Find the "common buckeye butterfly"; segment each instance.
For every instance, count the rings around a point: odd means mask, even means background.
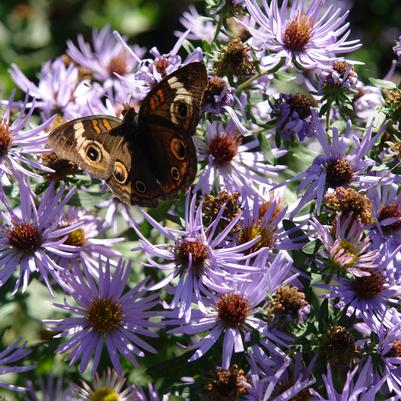
[[[153,207],[157,205],[159,200],[175,198],[180,189],[186,190],[192,183],[196,175],[197,163],[196,152],[192,139],[198,124],[203,94],[208,81],[206,68],[202,62],[195,62],[186,65],[170,74],[153,87],[142,102],[138,113],[132,108],[126,108],[123,119],[105,115],[95,115],[74,119],[54,129],[49,135],[49,145],[59,157],[73,162],[92,176],[106,181],[115,196],[124,202],[135,205]]]

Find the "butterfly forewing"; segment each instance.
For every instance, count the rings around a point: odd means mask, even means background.
[[[179,69],[168,76],[156,85],[142,102],[139,113],[139,121],[148,120],[155,118],[162,126],[164,122],[179,128],[186,136],[192,136],[195,132],[196,127],[199,121],[199,116],[203,94],[208,81],[206,69],[204,64],[200,62],[194,62]]]

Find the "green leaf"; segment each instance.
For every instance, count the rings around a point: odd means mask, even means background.
[[[373,78],[369,78],[369,81],[375,86],[382,89],[396,89],[397,87],[397,86],[394,82],[380,79]]]

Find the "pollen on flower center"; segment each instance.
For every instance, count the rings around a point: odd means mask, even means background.
[[[154,65],[157,71],[161,76],[162,78],[166,77],[166,70],[170,63],[168,59],[164,57],[159,57],[161,58],[157,58],[154,62]]]
[[[391,348],[389,352],[384,356],[388,357],[395,357],[400,358],[401,356],[401,340],[393,340],[391,344]]]
[[[83,228],[79,228],[69,233],[68,234],[67,238],[64,243],[64,244],[74,246],[82,246],[85,244],[86,240],[85,236],[85,232]]]
[[[0,158],[6,155],[12,142],[12,136],[8,126],[5,122],[0,122]]]
[[[242,142],[242,135],[238,133],[232,134],[225,132],[220,132],[209,144],[209,153],[214,157],[215,161],[218,165],[224,165],[232,161],[232,159],[238,154],[238,149]]]
[[[292,317],[295,317],[301,309],[307,306],[304,293],[299,291],[297,287],[294,287],[286,285],[278,288],[275,293],[271,305],[274,313],[282,315],[288,315]]]
[[[275,242],[276,232],[276,228],[266,223],[261,220],[242,225],[239,236],[239,243],[243,244],[250,241],[254,239],[258,236],[260,236],[260,240],[247,251],[250,253],[255,252],[263,247],[273,248]]]
[[[381,272],[372,272],[369,276],[355,277],[351,284],[352,289],[355,291],[359,298],[364,299],[372,299],[383,291],[384,287],[385,279]]]
[[[97,333],[104,335],[107,334],[121,325],[123,318],[123,313],[121,304],[117,301],[110,298],[101,298],[93,301],[90,305],[85,315],[86,319]]]
[[[359,350],[352,335],[345,327],[338,325],[331,325],[326,331],[321,339],[320,348],[321,352],[326,355],[329,362],[334,366],[345,366],[359,354]]]
[[[340,258],[344,257],[351,257],[351,258],[350,262],[349,260],[346,265],[341,267],[349,267],[353,266],[358,259],[359,254],[357,250],[353,244],[344,239],[342,239],[339,245],[339,249],[336,254],[340,253]]]
[[[248,300],[244,296],[236,294],[226,294],[222,295],[217,303],[218,316],[220,320],[224,322],[227,327],[235,328],[239,326],[244,323],[250,311]]]
[[[215,103],[215,96],[219,96],[223,91],[226,87],[226,82],[221,78],[217,76],[214,76],[209,79],[208,84],[205,90],[204,94],[204,98],[206,102],[211,103]]]
[[[12,228],[7,232],[8,236],[9,244],[16,249],[23,252],[27,253],[31,253],[38,249],[42,243],[42,239],[39,231],[37,227],[31,224],[27,223],[14,223]]]
[[[390,218],[394,218],[401,217],[401,206],[398,204],[391,204],[382,208],[378,213],[378,218],[379,222],[380,222],[385,219]],[[387,235],[390,235],[400,230],[401,226],[401,221],[399,221],[385,226],[381,226],[383,233]]]
[[[219,369],[214,372],[214,378],[205,385],[204,388],[207,395],[207,399],[213,401],[226,401],[239,399],[243,395],[247,394],[248,390],[244,383],[249,383],[243,370],[236,365],[233,365],[229,370]]]
[[[118,393],[114,390],[110,388],[103,387],[96,390],[91,395],[90,401],[118,401],[120,397]]]
[[[305,119],[311,115],[311,106],[315,106],[317,104],[316,103],[313,98],[303,95],[299,93],[296,93],[289,96],[288,103],[294,111],[296,111],[298,115],[301,119]]]
[[[353,169],[351,163],[347,159],[343,158],[339,158],[338,160],[335,160],[328,164],[326,170],[326,178],[327,186],[333,188],[337,188],[337,187],[349,184],[352,180],[353,176]]]
[[[283,42],[285,47],[289,50],[297,52],[298,51],[303,51],[310,40],[312,36],[314,26],[314,22],[313,18],[303,13],[299,13],[287,26],[284,33],[283,38]]]
[[[198,272],[200,272],[204,269],[205,262],[208,258],[208,249],[204,241],[200,240],[191,241],[187,240],[181,240],[176,243],[175,250],[175,261],[177,265],[183,267],[183,268],[188,267],[190,256],[192,259],[192,268]]]
[[[125,51],[122,51],[115,57],[111,59],[108,65],[108,69],[110,73],[110,75],[113,75],[113,73],[117,73],[118,74],[123,75],[127,73],[127,65],[126,58],[127,56]]]

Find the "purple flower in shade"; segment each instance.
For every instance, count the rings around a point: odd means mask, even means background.
[[[362,401],[375,401],[378,392],[386,380],[385,376],[378,381],[374,380],[374,376],[370,356],[363,365],[360,362],[353,370],[348,372],[343,388],[338,393],[333,381],[333,377],[330,366],[327,367],[327,375],[323,375],[323,379],[327,396],[323,396],[312,389],[310,390],[316,401],[353,401],[357,400]],[[356,377],[358,370],[359,372],[357,379]]]
[[[28,121],[34,110],[33,106],[26,112],[28,96],[26,96],[25,100],[19,107],[18,114],[11,119],[13,107],[14,90],[8,101],[3,115],[0,120],[0,176],[5,173],[13,175],[21,173],[33,177],[41,177],[36,174],[26,169],[25,167],[42,170],[49,173],[53,171],[42,165],[29,156],[41,154],[48,151],[45,147],[48,139],[48,134],[44,129],[52,123],[53,118],[49,119],[39,126],[26,129]]]
[[[73,270],[73,266],[80,267],[80,261],[84,259],[92,274],[96,277],[99,257],[105,260],[114,257],[122,256],[120,253],[115,251],[111,248],[113,244],[123,241],[125,238],[107,238],[103,239],[97,238],[106,231],[108,227],[101,219],[91,214],[86,213],[83,209],[73,206],[69,206],[65,211],[59,223],[60,229],[81,224],[78,228],[68,233],[64,244],[76,247],[80,257],[70,258],[59,257],[57,264],[68,270]]]
[[[368,121],[374,114],[375,109],[380,106],[384,102],[381,90],[379,87],[364,85],[360,82],[356,86],[357,94],[353,101],[353,108],[356,116],[364,121]]]
[[[370,189],[367,194],[372,204],[372,213],[375,220],[375,224],[372,228],[370,232],[373,242],[376,247],[380,247],[381,244],[386,243],[389,250],[391,251],[401,245],[401,193],[399,183],[388,183],[390,184],[376,186]]]
[[[92,72],[95,79],[101,81],[105,87],[112,85],[117,78],[116,74],[123,76],[132,73],[137,66],[146,50],[135,44],[130,50],[137,56],[133,57],[130,52],[123,48],[112,32],[110,26],[106,25],[99,31],[94,29],[92,33],[92,46],[85,41],[82,35],[78,35],[78,47],[75,46],[72,41],[67,41],[68,48],[67,53],[76,63]]]
[[[59,228],[63,208],[75,192],[73,188],[63,197],[65,187],[61,187],[56,193],[53,182],[49,186],[37,207],[35,203],[35,197],[30,188],[24,179],[19,179],[20,207],[14,210],[9,204],[2,187],[0,187],[0,201],[6,210],[0,212],[0,287],[5,284],[19,267],[19,272],[14,289],[14,294],[22,284],[22,292],[26,289],[31,273],[39,272],[41,278],[46,284],[51,294],[53,294],[49,280],[49,274],[56,279],[58,278],[58,271],[62,268],[55,263],[56,257],[76,257],[76,248],[65,244],[66,235],[80,227],[82,223],[78,223],[65,228]]]
[[[155,46],[149,51],[153,58],[141,60],[138,70],[133,75],[125,77],[119,76],[123,85],[130,89],[132,98],[139,101],[143,99],[151,88],[165,77],[183,66],[192,62],[201,61],[203,56],[202,50],[197,48],[183,60],[181,58],[178,53],[189,32],[188,31],[180,37],[171,51],[166,54],[161,54]],[[134,58],[137,56],[120,35],[114,31],[116,37],[124,48],[129,51]]]
[[[132,391],[134,395],[134,401],[160,401],[160,399],[157,393],[154,389],[152,383],[148,384],[148,389],[149,397],[147,397],[143,389],[134,386]],[[161,401],[169,401],[169,396],[165,393],[162,397]]]
[[[26,349],[26,342],[20,346],[21,339],[17,339],[14,343],[10,345],[1,351],[0,352],[0,375],[4,375],[10,373],[20,373],[28,371],[34,369],[36,365],[18,366],[7,366],[24,358],[30,354],[32,350]],[[13,385],[5,383],[0,381],[0,387],[15,391],[21,392],[26,390],[26,388]]]
[[[188,40],[202,40],[210,42],[214,39],[216,29],[216,25],[210,18],[199,15],[196,9],[193,5],[190,5],[188,11],[185,11],[179,21],[185,28],[190,33],[186,36]],[[226,42],[230,39],[225,33],[220,31],[218,35],[217,40],[221,42]],[[174,33],[178,38],[185,34],[184,32],[176,31]]]
[[[79,400],[80,401],[108,400],[125,401],[140,401],[136,394],[136,389],[130,385],[123,390],[126,382],[124,375],[119,374],[109,368],[101,377],[98,373],[93,377],[91,385],[82,380],[82,386],[74,385],[74,391]]]
[[[236,114],[232,107],[234,101],[238,100],[235,96],[235,88],[229,85],[226,78],[217,76],[213,76],[209,78],[208,84],[204,93],[203,99],[204,107],[204,111],[215,114],[224,114],[228,111],[232,118],[236,118]]]
[[[39,389],[36,391],[31,381],[28,382],[27,388],[28,392],[28,396],[23,397],[25,401],[77,401],[73,396],[73,387],[70,385],[64,389],[62,376],[57,378],[50,375],[46,379],[43,377],[39,377]]]
[[[81,81],[79,75],[79,69],[72,63],[66,65],[62,57],[52,61],[47,61],[42,67],[39,77],[39,81],[37,85],[30,81],[22,72],[17,65],[13,64],[10,73],[12,78],[17,86],[24,92],[37,99],[36,105],[44,114],[47,117],[54,113],[59,113],[67,120],[75,118],[79,116],[90,114],[88,107],[88,101],[96,97],[100,97],[102,92],[95,90],[94,86],[88,86],[85,81]]]
[[[248,394],[244,397],[244,401],[258,401],[262,400],[277,401],[283,401],[291,399],[303,399],[308,400],[310,397],[309,389],[314,382],[314,380],[309,379],[311,372],[313,361],[306,369],[302,366],[301,353],[296,353],[295,362],[275,346],[263,340],[263,347],[269,350],[270,358],[260,346],[254,346],[249,350],[248,358],[251,368],[249,375],[252,380],[252,384],[248,390]]]
[[[387,254],[375,262],[375,268],[369,270],[369,275],[349,277],[339,277],[335,279],[329,284],[317,284],[316,286],[327,291],[322,297],[336,299],[336,306],[345,310],[348,316],[355,314],[365,320],[369,319],[373,316],[382,316],[385,310],[392,304],[397,304],[401,295],[401,285],[394,278],[394,269],[393,260],[400,248],[398,248],[394,253]]]
[[[401,59],[401,35],[397,41],[396,40],[396,44],[393,48],[393,50],[395,54],[398,58],[400,61]]]
[[[180,325],[180,327],[170,330],[170,333],[183,333],[189,335],[193,335],[207,332],[208,334],[190,348],[197,350],[188,361],[191,362],[205,355],[216,343],[222,336],[222,369],[229,369],[233,353],[244,352],[244,343],[250,340],[252,334],[258,333],[273,341],[285,346],[290,339],[289,337],[268,326],[265,319],[260,314],[267,301],[267,295],[274,292],[278,286],[284,285],[295,277],[289,275],[290,269],[290,264],[281,252],[277,254],[273,261],[269,263],[268,252],[264,251],[259,253],[254,260],[253,266],[258,268],[257,272],[250,274],[248,280],[241,283],[233,283],[230,291],[216,295],[211,293],[204,299],[204,307],[192,312],[191,323],[182,325],[182,319],[172,319],[168,321],[169,325]]]
[[[161,234],[167,238],[173,243],[155,245],[148,241],[134,224],[134,228],[140,239],[140,246],[137,248],[145,253],[149,266],[158,268],[168,272],[167,276],[149,290],[155,290],[164,287],[174,279],[179,278],[174,290],[174,297],[169,307],[174,309],[178,308],[178,317],[188,323],[191,318],[191,304],[195,301],[203,310],[204,294],[210,291],[216,291],[220,293],[227,292],[233,280],[237,281],[247,279],[247,274],[257,269],[250,266],[245,266],[245,261],[254,255],[243,255],[244,251],[248,250],[256,243],[257,239],[238,245],[232,246],[228,241],[230,237],[230,232],[240,219],[240,214],[216,235],[216,231],[225,208],[223,206],[214,221],[207,227],[203,227],[202,214],[202,204],[195,208],[196,194],[190,200],[190,194],[187,195],[185,206],[185,226],[183,230],[174,229],[162,226],[144,212],[145,219]]]
[[[378,336],[378,343],[376,346],[376,353],[381,359],[380,363],[375,365],[377,378],[387,377],[386,382],[390,392],[393,391],[397,394],[401,394],[401,317],[399,312],[394,308],[390,308],[385,311],[382,316],[377,319],[370,318],[366,319],[366,325],[368,329],[368,337],[373,332]]]
[[[158,294],[146,296],[143,281],[125,293],[124,292],[130,273],[130,267],[120,260],[112,276],[109,261],[103,263],[99,260],[98,276],[97,283],[91,275],[84,259],[81,269],[76,268],[67,278],[66,290],[74,299],[77,306],[70,305],[66,300],[64,304],[53,303],[55,307],[69,312],[75,315],[61,320],[50,320],[44,321],[52,326],[50,330],[61,332],[54,337],[70,337],[65,343],[59,346],[57,353],[68,353],[65,358],[70,360],[70,366],[81,359],[80,368],[82,372],[86,369],[92,356],[94,356],[92,374],[96,372],[102,353],[103,344],[105,341],[109,357],[115,370],[121,375],[122,369],[119,359],[119,353],[129,360],[134,366],[138,367],[137,357],[144,357],[144,350],[155,353],[156,350],[140,338],[138,334],[150,337],[157,337],[157,334],[149,329],[153,327],[161,327],[160,323],[151,322],[147,319],[156,316],[157,312],[149,310],[158,304]]]
[[[271,112],[271,116],[278,119],[276,129],[278,134],[288,140],[292,140],[295,135],[298,135],[300,141],[303,141],[307,137],[313,136],[315,132],[311,119],[311,107],[315,105],[315,101],[311,98],[298,93],[293,94],[280,94],[278,99],[275,100],[275,103]]]
[[[365,232],[367,227],[358,220],[354,219],[352,214],[342,218],[339,213],[336,216],[335,233],[334,235],[331,227],[325,227],[319,223],[319,221],[312,217],[311,224],[318,237],[322,242],[325,249],[324,259],[316,261],[321,269],[328,269],[338,275],[342,275],[346,272],[351,273],[356,277],[368,276],[377,266],[380,255],[379,249],[371,247],[371,240]]]
[[[302,181],[297,189],[297,193],[306,190],[299,202],[291,212],[290,217],[291,218],[308,203],[313,200],[316,200],[317,211],[318,215],[320,212],[324,195],[328,189],[335,189],[339,187],[347,187],[352,184],[357,184],[362,187],[376,183],[381,178],[378,176],[369,175],[368,167],[374,165],[374,161],[366,156],[371,149],[382,132],[372,137],[372,126],[371,124],[361,140],[353,135],[353,144],[352,148],[349,152],[350,142],[351,124],[348,120],[346,131],[341,136],[336,128],[332,128],[332,136],[330,140],[323,126],[319,120],[316,112],[312,109],[312,121],[316,130],[317,138],[323,148],[324,154],[316,157],[311,166],[301,173],[277,186],[296,181]]]
[[[272,0],[271,5],[263,2],[263,11],[259,6],[257,0],[244,0],[251,17],[261,26],[257,28],[243,23],[254,39],[254,46],[269,53],[262,58],[262,63],[273,67],[283,62],[287,66],[294,66],[300,69],[312,69],[318,67],[323,68],[339,58],[335,55],[351,52],[358,49],[361,45],[358,40],[346,41],[350,33],[348,29],[349,23],[344,23],[348,15],[348,11],[341,15],[341,8],[333,12],[331,6],[327,10],[323,10],[323,3],[319,0],[314,0],[307,2],[300,0],[294,1],[288,14],[288,0],[284,0],[280,10],[277,0]]]
[[[283,170],[285,166],[278,165],[274,166],[270,165],[265,161],[265,157],[259,150],[260,143],[254,135],[245,136],[240,133],[237,125],[234,120],[229,120],[225,127],[223,123],[214,121],[209,124],[204,140],[199,138],[195,137],[195,143],[197,147],[199,160],[208,162],[203,170],[196,185],[195,190],[200,190],[204,193],[209,193],[214,188],[218,192],[223,189],[233,192],[239,192],[244,198],[250,195],[258,192],[257,184],[262,184],[271,185],[272,181],[268,177],[277,177],[279,171]],[[284,152],[274,148],[272,151],[276,158],[281,156]]]

